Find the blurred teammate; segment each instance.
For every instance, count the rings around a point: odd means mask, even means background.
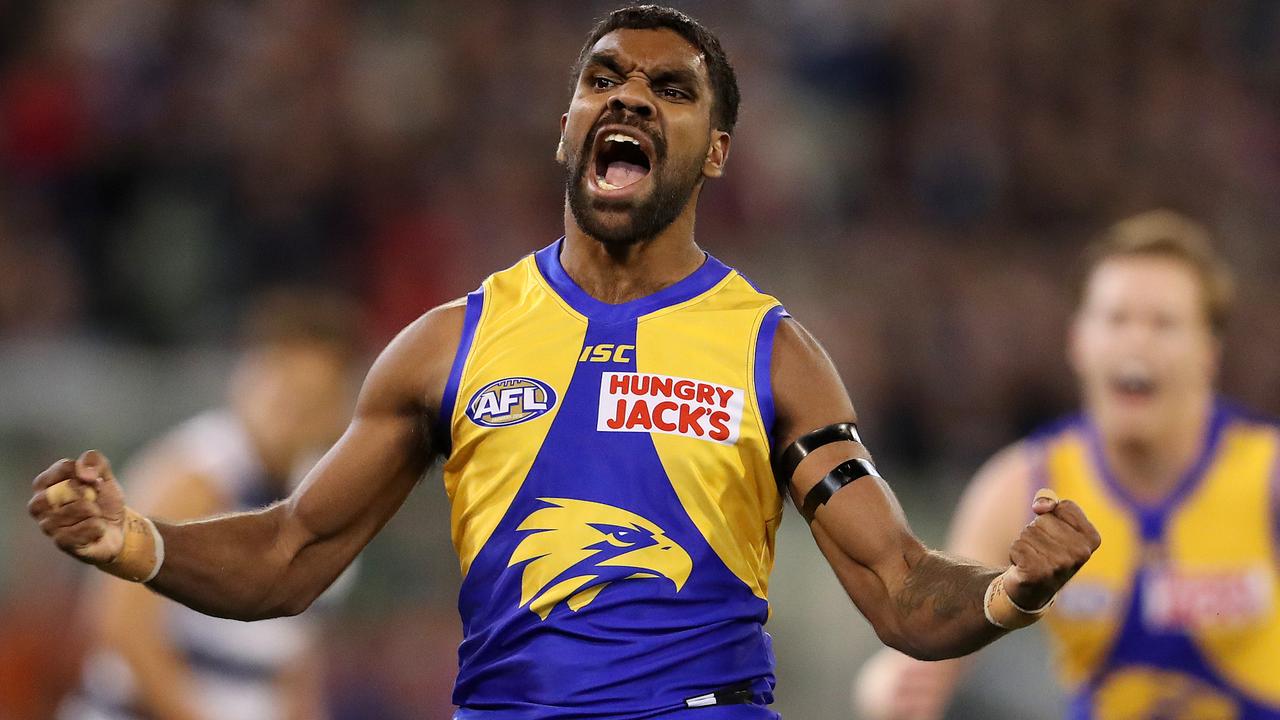
[[[1046,485],[1077,500],[1107,540],[1090,562],[1064,589],[1048,619],[1056,670],[1071,696],[1068,718],[1105,720],[1255,720],[1280,718],[1280,569],[1276,539],[1280,524],[1280,436],[1275,425],[1255,420],[1215,396],[1214,386],[1222,352],[1220,339],[1231,295],[1230,277],[1201,226],[1175,213],[1155,210],[1117,223],[1092,250],[1079,308],[1071,331],[1070,358],[1081,386],[1085,412],[1048,427],[996,455],[976,476],[955,516],[949,550],[980,561],[997,563],[1028,520],[1024,505],[1034,488]],[[865,667],[856,694],[866,718],[925,720],[940,718],[964,669],[962,662],[922,663],[885,651]]]
[[[1074,503],[1046,497],[1033,504],[1040,517],[1012,544],[1013,568],[986,568],[929,551],[915,538],[856,435],[853,406],[827,355],[777,304],[694,243],[695,208],[703,183],[723,173],[739,103],[735,76],[715,36],[680,12],[643,5],[614,12],[592,30],[577,62],[573,100],[562,120],[557,157],[567,170],[564,238],[492,277],[466,299],[431,311],[396,338],[373,366],[346,434],[287,500],[264,511],[178,525],[152,522],[128,508],[104,458],[96,453],[57,463],[36,479],[30,511],[61,549],[205,612],[249,619],[299,612],[315,598],[395,512],[434,456],[443,456],[454,541],[463,573],[459,604],[464,633],[454,697],[458,720],[569,718],[739,720],[772,718],[773,658],[767,633],[767,586],[784,492],[789,491],[849,594],[885,641],[923,658],[965,654],[1034,619],[1098,544],[1097,533]]]
[[[276,291],[257,304],[244,323],[241,352],[231,380],[227,405],[189,420],[143,451],[126,474],[139,509],[172,521],[264,507],[288,495],[299,478],[340,433],[350,405],[350,383],[356,331],[352,309],[333,296],[314,292]],[[250,624],[206,616],[166,600],[139,585],[103,576],[85,594],[98,645],[87,657],[81,689],[62,706],[61,720],[117,720],[152,718],[159,720],[319,720],[324,714],[318,620],[311,614]]]

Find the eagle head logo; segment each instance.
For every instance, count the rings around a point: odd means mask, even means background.
[[[574,612],[592,602],[606,586],[614,582],[642,579],[667,579],[679,592],[693,570],[690,556],[657,525],[638,515],[613,506],[589,501],[563,498],[538,498],[548,506],[532,512],[516,529],[530,533],[516,547],[507,567],[524,563],[521,585],[521,607],[527,607],[544,621],[562,600]]]

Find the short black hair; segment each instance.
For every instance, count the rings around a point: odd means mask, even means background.
[[[679,34],[700,51],[706,59],[709,77],[714,93],[714,102],[712,110],[712,123],[718,129],[731,133],[737,121],[740,96],[735,72],[716,36],[702,24],[679,10],[656,5],[636,5],[617,9],[602,19],[592,28],[573,68],[573,81],[575,85],[593,46],[606,34],[619,29],[669,29]]]

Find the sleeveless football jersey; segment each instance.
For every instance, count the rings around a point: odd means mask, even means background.
[[[1251,419],[1220,402],[1215,405],[1198,460],[1166,499],[1154,505],[1137,501],[1109,473],[1096,429],[1085,417],[1070,419],[1030,440],[1041,482],[1079,503],[1104,538],[1096,554],[1064,588],[1047,621],[1061,679],[1073,696],[1068,717],[1084,720],[1280,720],[1280,557],[1276,556],[1279,433],[1276,426]]]
[[[443,474],[451,506],[452,535],[463,575],[459,604],[464,633],[455,695],[459,718],[609,718],[624,720],[687,715],[705,720],[771,718],[774,660],[764,625],[769,613],[767,591],[782,503],[769,463],[773,405],[769,377],[772,338],[783,311],[776,300],[755,290],[741,275],[709,256],[693,274],[655,294],[619,305],[599,302],[576,285],[559,262],[563,239],[489,278],[467,300],[463,335],[441,407],[452,446]],[[712,702],[717,690],[740,703]]]

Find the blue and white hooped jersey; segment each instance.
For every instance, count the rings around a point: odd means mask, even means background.
[[[464,575],[459,600],[464,632],[455,696],[459,719],[609,718],[623,720],[665,717],[689,707],[689,701],[726,688],[742,688],[752,701],[688,711],[695,720],[771,718],[774,659],[764,624],[769,614],[767,591],[782,503],[769,463],[773,405],[768,371],[774,331],[784,312],[775,299],[754,289],[742,276],[709,256],[692,275],[653,295],[615,306],[597,301],[578,287],[559,264],[560,241],[492,276],[467,301],[463,337],[445,393],[443,412],[453,447],[443,472],[451,505],[452,535]]]
[[[163,629],[190,682],[190,704],[213,716],[251,720],[284,720],[289,714],[289,701],[278,678],[313,650],[319,632],[318,607],[341,595],[352,577],[350,570],[312,611],[299,616],[278,618],[250,623],[208,616],[176,603],[163,603]],[[179,463],[204,481],[221,506],[219,512],[257,509],[279,499],[280,490],[268,483],[265,469],[242,422],[231,411],[215,410],[195,416],[152,445],[120,473],[122,477],[150,477],[152,482],[165,482],[170,468]],[[58,720],[137,720],[151,716],[138,705],[134,667],[114,651],[97,647],[85,659],[82,687],[61,707]],[[304,468],[300,468],[295,480],[300,479]]]

